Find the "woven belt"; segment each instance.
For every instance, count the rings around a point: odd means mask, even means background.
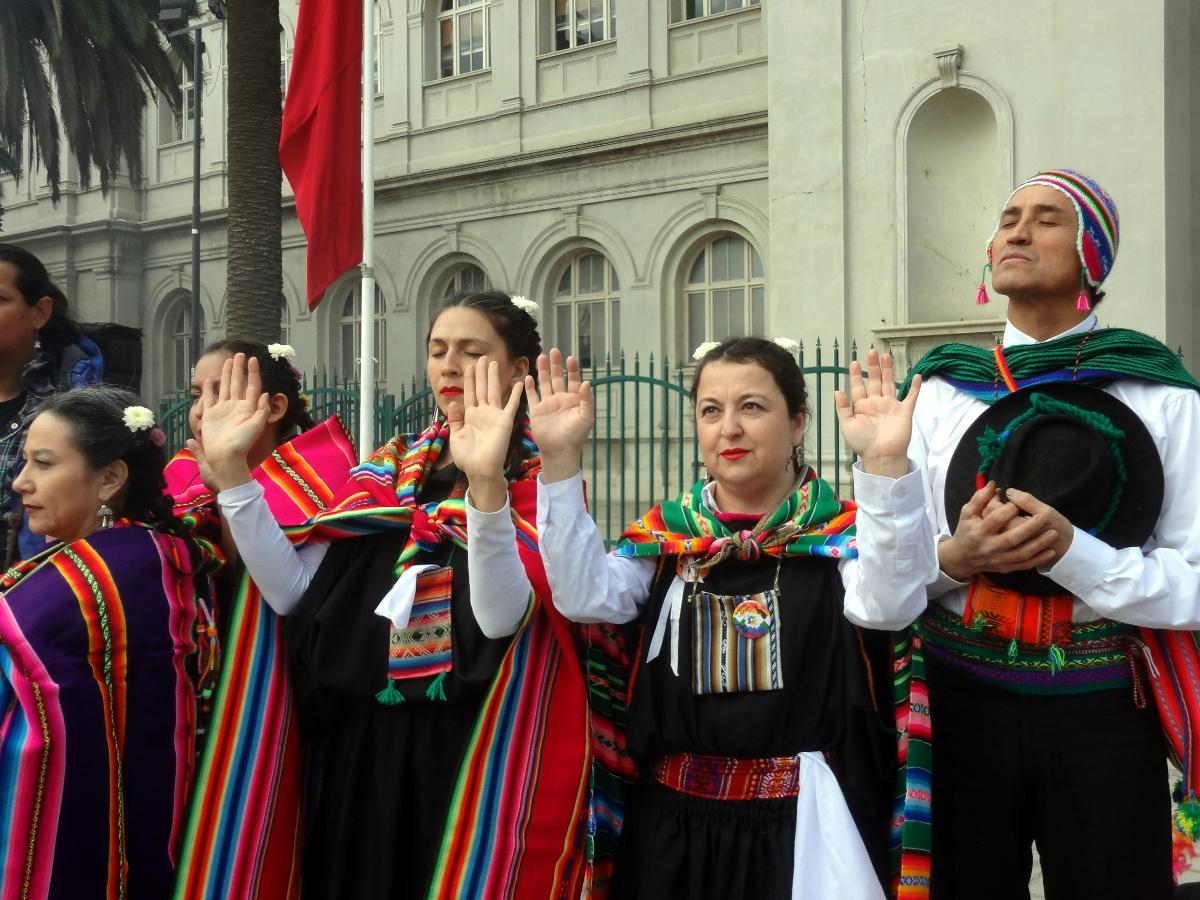
[[[744,759],[682,753],[661,756],[652,766],[654,777],[667,788],[696,797],[717,800],[750,800],[796,798],[800,792],[799,763],[795,757],[779,757]]]
[[[959,617],[937,604],[932,604],[916,628],[925,642],[927,654],[971,677],[1020,693],[1047,694],[1076,694],[1131,686],[1139,709],[1145,705],[1145,696],[1138,664],[1138,649],[1133,627],[1106,620],[1073,625],[1070,642],[1058,650],[1062,656],[1058,661],[1046,649],[997,639],[965,626]]]

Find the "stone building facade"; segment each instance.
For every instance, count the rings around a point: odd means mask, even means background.
[[[875,343],[909,360],[947,336],[989,342],[1002,325],[1003,305],[974,306],[985,240],[1010,186],[1036,169],[1069,163],[1093,174],[1111,189],[1121,209],[1124,240],[1102,313],[1107,322],[1141,327],[1192,354],[1200,351],[1200,326],[1192,303],[1200,259],[1200,5],[1184,0],[1158,0],[1133,7],[1119,0],[1017,0],[1000,9],[952,0],[379,0],[376,43],[376,239],[381,383],[394,390],[420,370],[430,305],[454,287],[488,283],[541,302],[544,338],[591,360],[615,349],[679,361],[702,341],[742,332]],[[45,260],[85,321],[117,321],[144,328],[143,391],[151,402],[184,386],[188,363],[192,116],[164,108],[147,114],[144,183],[83,192],[71,170],[56,208],[37,169],[21,183],[4,182],[4,239],[24,243]],[[202,305],[206,341],[224,335],[226,161],[224,33],[218,24],[206,31],[202,150]],[[354,368],[357,273],[346,273],[312,314],[304,303],[304,243],[285,187],[283,325],[303,367]],[[280,77],[290,68],[296,4],[284,0]]]

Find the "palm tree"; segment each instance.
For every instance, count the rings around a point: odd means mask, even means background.
[[[229,198],[227,229],[228,333],[269,342],[278,340],[280,332],[280,300],[282,296],[281,201],[282,178],[278,154],[281,113],[279,0],[238,0],[228,3],[227,42],[228,85],[228,118],[227,123]]]
[[[89,188],[94,170],[105,192],[126,165],[133,181],[139,181],[142,173],[141,140],[145,103],[157,91],[175,106],[179,101],[179,88],[158,22],[158,0],[3,0],[0,4],[0,144],[7,150],[0,166],[11,173],[23,154],[26,124],[55,200],[59,197],[61,173],[60,137],[64,139],[78,166],[81,187]],[[183,36],[170,41],[181,58],[190,59],[190,40]]]

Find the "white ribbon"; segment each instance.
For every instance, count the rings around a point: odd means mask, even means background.
[[[800,770],[795,840],[792,900],[884,900],[884,894],[871,861],[835,776],[820,752],[805,752],[798,755]]]
[[[647,652],[646,663],[653,661],[660,653],[668,622],[671,629],[671,670],[674,675],[678,677],[679,639],[679,622],[687,584],[678,574],[670,584],[665,598]],[[696,579],[694,564],[689,561],[685,563],[688,580]]]
[[[390,620],[396,628],[401,629],[408,627],[415,599],[417,577],[427,571],[438,569],[438,565],[423,564],[410,566],[392,586],[375,609],[375,613]]]

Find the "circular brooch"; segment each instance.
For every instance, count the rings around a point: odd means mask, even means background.
[[[771,613],[768,607],[760,601],[752,599],[747,599],[738,604],[733,613],[733,623],[737,632],[746,638],[755,639],[762,637],[771,629],[773,622]]]

